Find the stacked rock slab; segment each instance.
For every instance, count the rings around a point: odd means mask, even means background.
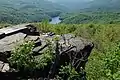
[[[23,43],[23,42],[25,39],[32,40],[38,39],[39,35],[33,36],[35,34],[33,32],[29,32],[31,31],[30,28],[27,28],[31,25],[29,24],[20,24],[22,25],[18,25],[11,27],[4,28],[0,29],[0,72],[4,72],[9,71],[10,67],[9,69],[9,64],[5,62],[7,62],[7,58],[6,60],[7,56],[6,57],[7,53],[11,52],[12,50],[13,49],[18,45],[22,43]],[[29,35],[30,34],[32,35]]]

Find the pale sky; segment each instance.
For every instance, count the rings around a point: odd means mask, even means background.
[[[60,1],[66,1],[64,2],[69,1],[76,1],[74,2],[78,1],[80,2],[81,1],[81,2],[88,1],[92,1],[94,0],[47,0],[50,1],[55,1],[53,2]]]

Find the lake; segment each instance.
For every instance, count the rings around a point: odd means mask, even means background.
[[[58,17],[53,17],[51,21],[50,20],[50,24],[57,24],[61,22],[59,15]]]

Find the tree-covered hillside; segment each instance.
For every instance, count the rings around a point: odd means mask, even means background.
[[[68,7],[70,11],[76,11],[82,9],[90,7],[89,6],[89,4],[87,4],[91,1],[87,0],[50,0],[48,1],[52,1],[56,3],[61,4],[67,7],[67,9]]]
[[[62,23],[72,24],[87,23],[102,23],[106,24],[107,23],[111,23],[109,24],[114,23],[114,24],[116,23],[120,23],[120,17],[119,19],[120,15],[120,5],[119,7],[120,3],[120,0],[90,0],[80,1],[82,0],[78,1],[76,0],[76,3],[77,1],[79,5],[81,1],[82,4],[84,4],[84,6],[89,6],[86,8],[80,9],[71,13],[63,14],[61,16],[62,21],[63,19]],[[80,8],[79,6],[76,7]],[[82,3],[85,2],[87,3]]]
[[[115,23],[113,24],[118,23],[120,23],[120,12],[119,11],[115,12],[110,12],[104,11],[106,12],[102,11],[95,11],[97,12],[93,11],[89,11],[91,12],[86,12],[74,13],[70,13],[61,15],[61,19],[63,20],[62,23],[70,24],[74,24],[87,23],[100,23],[107,24],[105,23],[109,24],[108,23],[112,24]]]
[[[71,1],[65,0],[67,1],[61,0],[35,0],[37,1],[31,0],[27,1],[23,0],[1,0],[0,3],[0,23],[9,23],[14,24],[30,22],[38,22],[43,20],[41,19],[51,19],[51,17],[57,16],[61,13],[75,11],[75,13],[77,9],[77,14],[72,15],[70,14],[69,16],[71,17],[67,17],[68,15],[65,15],[65,17],[62,14],[62,19],[64,18],[66,18],[62,21],[65,23],[86,23],[90,21],[96,23],[100,21],[102,23],[108,23],[113,21],[114,23],[119,22],[119,13],[115,13],[118,12],[119,12],[120,9],[119,4],[120,4],[119,0],[105,0],[107,1],[99,0],[83,0],[85,1],[79,0],[74,0],[76,1],[69,0]],[[112,13],[107,13],[104,11],[111,12],[112,10]],[[93,11],[96,12],[97,10],[97,13],[93,13]],[[85,13],[80,13],[79,15],[79,12],[83,12]],[[65,6],[67,7],[64,7]],[[100,12],[101,11],[103,12]],[[99,12],[101,13],[98,13]]]
[[[81,11],[81,9],[92,10],[101,9],[102,10],[106,10],[104,11],[108,10],[107,11],[111,10],[115,10],[120,9],[120,5],[119,7],[120,3],[120,1],[118,0],[48,0],[51,1],[61,4],[65,5],[67,7],[72,11]]]
[[[42,20],[43,19],[47,18],[48,19],[52,19],[50,18],[58,15],[62,12],[64,12],[65,8],[65,7],[62,6],[48,1],[42,0],[34,0],[36,1],[32,0],[1,0],[0,3],[0,22],[16,24],[18,23],[33,22],[37,22]]]
[[[108,9],[106,8],[111,9],[120,9],[120,5],[119,7],[120,3],[120,0],[95,0],[91,2],[91,7],[94,8],[92,7],[97,8],[105,8]]]

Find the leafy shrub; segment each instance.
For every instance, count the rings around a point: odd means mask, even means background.
[[[45,67],[46,66],[51,63],[54,58],[54,53],[53,52],[54,48],[52,44],[49,40],[46,40],[47,44],[49,44],[47,49],[43,52],[44,53],[36,57],[36,60],[38,63],[37,67],[40,69],[44,69]]]
[[[119,80],[120,78],[120,43],[119,43],[111,49],[105,53],[103,60],[104,64],[104,71],[103,71],[106,77],[110,80]]]
[[[13,50],[11,54],[11,58],[10,56],[9,61],[11,65],[11,66],[15,67],[17,70],[21,70],[23,71],[26,70],[24,71],[28,70],[32,70],[36,68],[36,64],[37,64],[34,57],[31,55],[33,54],[32,51],[34,44],[33,42],[29,42],[29,41],[25,43],[21,45],[20,45]]]
[[[62,66],[61,67],[59,74],[60,75],[62,76],[58,76],[58,79],[63,80],[80,80],[84,79],[85,80],[86,79],[84,75],[83,77],[84,71],[81,67],[81,72],[77,73],[79,72],[75,71],[75,68],[73,67],[69,64],[70,65]],[[83,70],[83,71],[82,72],[82,70]]]
[[[12,67],[16,68],[17,70],[24,71],[30,70],[31,71],[37,69],[44,69],[45,66],[47,66],[47,64],[51,62],[53,58],[53,51],[51,45],[49,45],[49,48],[43,52],[44,53],[38,56],[37,57],[33,56],[33,52],[32,52],[34,45],[34,43],[30,41],[28,41],[23,44],[19,46],[12,51],[11,56],[9,59],[9,61]]]

